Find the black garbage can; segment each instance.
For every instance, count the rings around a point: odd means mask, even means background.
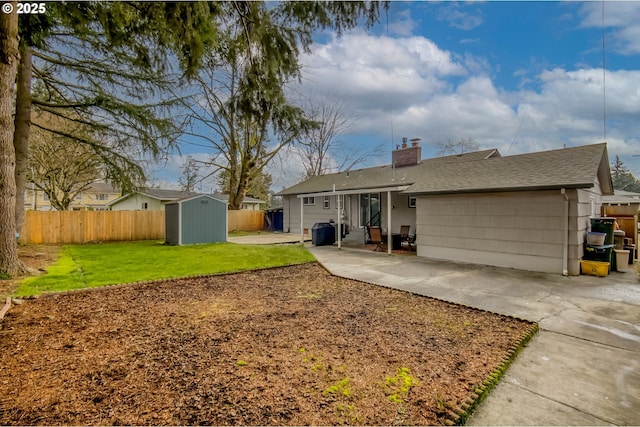
[[[335,241],[335,230],[333,226],[329,223],[315,223],[312,228],[312,244],[316,246],[328,245],[332,245]]]

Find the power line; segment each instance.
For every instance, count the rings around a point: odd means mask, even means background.
[[[605,38],[605,0],[603,0],[602,3],[602,53],[603,75],[603,139],[605,143],[607,139],[606,118],[607,118],[606,111],[606,61]]]

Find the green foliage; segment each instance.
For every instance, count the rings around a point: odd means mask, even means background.
[[[633,192],[640,192],[640,183],[632,173],[628,169],[623,163],[617,155],[615,161],[611,168],[611,172],[614,189],[619,190]]]
[[[292,245],[239,245],[227,243],[185,246],[167,246],[157,242],[137,242],[64,246],[58,261],[48,269],[48,273],[42,276],[25,279],[14,293],[18,296],[36,295],[43,292],[60,291],[140,281],[247,270],[309,262],[315,258],[302,246]]]
[[[331,395],[341,395],[345,397],[349,397],[353,394],[350,388],[350,382],[349,378],[343,378],[325,389],[322,393],[324,396]]]
[[[410,374],[410,370],[405,367],[399,368],[396,376],[392,377],[386,377],[384,383],[385,386],[388,392],[388,397],[391,402],[400,404],[404,403],[404,399],[408,394],[411,388],[419,384],[418,380]]]

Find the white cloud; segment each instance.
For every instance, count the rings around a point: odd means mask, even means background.
[[[497,87],[491,78],[491,68],[486,58],[459,54],[443,50],[427,38],[415,36],[395,38],[370,35],[361,32],[349,34],[316,47],[315,52],[319,55],[305,58],[309,78],[304,81],[302,91],[319,89],[336,93],[350,109],[350,114],[358,118],[352,132],[362,135],[374,135],[381,140],[392,134],[398,140],[403,136],[423,138],[424,156],[435,155],[435,144],[472,137],[484,148],[499,148],[504,155],[596,143],[603,140],[603,90],[601,69],[584,68],[569,70],[561,68],[547,69],[537,75],[529,75],[523,70],[531,84],[522,89],[509,91]],[[632,70],[608,71],[606,77],[607,138],[611,154],[638,154],[638,126],[640,115],[640,71]]]
[[[451,27],[463,30],[471,30],[481,25],[484,21],[481,13],[477,10],[471,11],[467,10],[467,5],[455,2],[451,2],[440,8],[438,12],[438,20],[447,21]]]
[[[640,54],[640,2],[632,1],[616,1],[614,7],[610,7],[608,2],[585,2],[580,11],[583,18],[580,26],[588,28],[601,28],[603,24],[603,16],[605,28],[614,28],[605,34],[605,44],[622,54],[629,55]]]

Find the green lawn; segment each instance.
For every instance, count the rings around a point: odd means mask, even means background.
[[[15,291],[15,296],[37,295],[43,292],[68,290],[147,280],[229,272],[302,263],[315,260],[313,256],[303,247],[298,245],[241,245],[229,243],[183,246],[170,246],[154,241],[115,243],[65,246],[61,251],[59,260],[48,268],[47,274],[25,279]]]

